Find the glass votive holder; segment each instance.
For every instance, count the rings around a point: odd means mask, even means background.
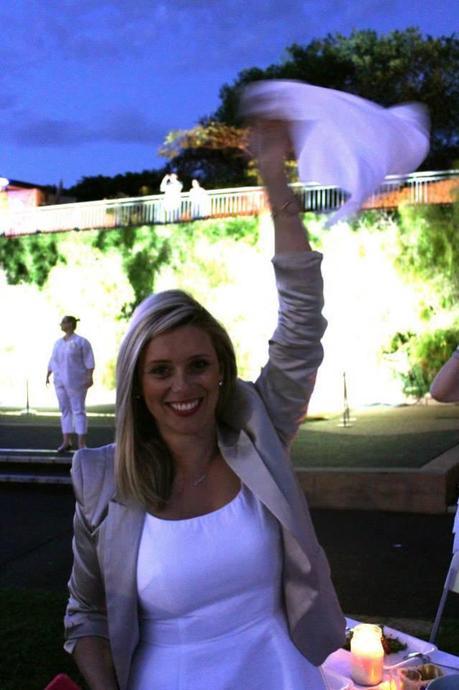
[[[383,680],[384,650],[382,644],[382,631],[379,626],[371,624],[359,624],[353,628],[350,646],[351,650],[351,676],[353,681],[360,685],[370,686],[379,684]]]

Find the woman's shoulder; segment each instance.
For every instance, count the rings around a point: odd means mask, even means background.
[[[71,475],[76,500],[84,507],[85,512],[92,522],[99,511],[104,511],[108,503],[113,497],[115,493],[114,460],[115,447],[113,443],[99,448],[86,448],[77,451],[73,457]]]
[[[74,341],[75,342],[81,345],[85,345],[85,344],[89,343],[88,339],[81,335],[77,333],[73,333],[72,337]]]

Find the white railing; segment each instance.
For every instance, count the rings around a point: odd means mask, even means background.
[[[220,217],[258,214],[268,207],[263,187],[241,187],[228,189],[210,190],[200,206],[193,202],[188,193],[182,193],[178,208],[174,210],[165,210],[163,195],[104,200],[18,209],[0,209],[0,234],[7,236],[89,229],[110,229],[135,226],[182,222],[204,217]],[[459,170],[415,173],[407,176],[388,176],[378,192],[365,203],[367,207],[384,207],[384,195],[396,191],[405,190],[403,201],[414,204],[439,203],[437,190],[440,183],[450,182],[451,190],[456,184],[459,189]],[[338,209],[346,198],[346,194],[336,187],[296,183],[291,185],[300,200],[303,209],[321,213],[326,213]]]

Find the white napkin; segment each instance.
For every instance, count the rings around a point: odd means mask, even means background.
[[[349,198],[327,224],[332,223],[356,213],[366,199],[374,193],[388,174],[406,174],[416,170],[429,151],[429,120],[426,108],[418,103],[405,104],[386,108],[365,99],[343,92],[294,81],[279,80],[256,81],[245,87],[241,99],[241,111],[244,116],[286,120],[290,122],[290,132],[296,155],[300,180],[304,183],[311,182],[339,187],[349,193]]]

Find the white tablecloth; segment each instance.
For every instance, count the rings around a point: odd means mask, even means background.
[[[352,682],[350,678],[350,653],[341,648],[329,656],[323,666],[327,676],[331,679],[329,690],[369,690],[368,687],[365,688]],[[453,668],[442,668],[443,674],[446,675],[454,673],[459,673],[459,657],[439,650],[436,650],[428,654],[432,663]],[[377,686],[373,686],[372,690],[391,690],[385,681],[391,679],[391,674],[388,670],[385,674],[383,683]],[[347,621],[349,626],[355,626],[359,621],[348,618]],[[423,662],[413,660],[410,664],[415,665]],[[425,641],[419,642],[425,645]]]

